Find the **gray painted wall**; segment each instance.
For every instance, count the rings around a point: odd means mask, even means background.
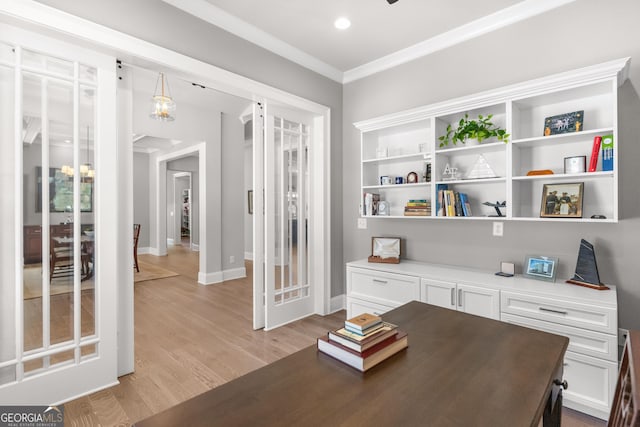
[[[331,244],[333,256],[332,263],[332,296],[342,293],[343,276],[342,229],[342,138],[342,85],[313,72],[181,11],[159,0],[111,0],[107,2],[96,0],[77,2],[65,0],[37,0],[42,3],[187,55],[227,70],[287,91],[331,108]],[[166,28],[176,28],[180,31],[166,31]]]
[[[244,169],[244,153],[243,149],[244,139],[244,127],[238,116],[222,113],[222,120],[222,226],[222,270],[244,268],[244,200],[245,196]],[[234,261],[230,262],[232,256]]]
[[[140,235],[138,244],[139,248],[146,248],[150,246],[150,242],[149,238],[150,234],[149,221],[150,210],[149,203],[149,155],[146,153],[133,152],[133,201],[134,205],[133,212],[133,217],[134,223],[141,224]]]
[[[401,236],[405,241],[407,258],[417,260],[492,269],[502,260],[515,262],[521,266],[526,254],[545,254],[560,257],[559,279],[571,276],[574,271],[580,237],[595,244],[601,278],[604,282],[618,286],[619,325],[626,328],[640,328],[640,284],[635,266],[638,261],[640,233],[640,188],[637,171],[640,160],[640,99],[638,95],[640,84],[640,29],[637,22],[640,11],[638,0],[617,0],[613,2],[582,0],[562,7],[556,10],[350,84],[344,86],[343,184],[344,228],[344,261],[364,258],[370,253],[370,236],[383,235]],[[626,56],[632,56],[630,79],[620,90],[620,217],[620,224],[582,224],[518,222],[505,222],[504,237],[492,237],[492,223],[483,221],[444,221],[368,220],[368,230],[357,230],[359,191],[360,135],[351,123],[377,116],[598,63]]]

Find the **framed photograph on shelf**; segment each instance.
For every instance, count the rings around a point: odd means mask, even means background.
[[[523,275],[528,278],[552,282],[555,282],[556,273],[558,264],[558,259],[559,258],[535,255],[528,255],[525,259],[523,270]]]
[[[583,130],[584,118],[584,110],[567,113],[562,114],[545,118],[544,129],[544,136],[546,136],[574,132],[578,132]]]
[[[584,182],[570,183],[544,184],[543,187],[540,213],[540,217],[545,218],[582,218],[583,198],[583,194]]]

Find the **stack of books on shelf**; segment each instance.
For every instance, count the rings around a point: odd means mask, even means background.
[[[438,207],[437,216],[466,217],[472,216],[471,207],[467,194],[446,189],[438,190]]]
[[[410,199],[407,203],[404,209],[404,216],[431,216],[431,204],[425,199]]]
[[[363,372],[380,363],[408,346],[408,334],[398,329],[396,325],[385,322],[378,316],[366,313],[345,321],[345,326],[337,330],[328,332],[328,336],[318,338],[317,344],[318,350],[338,360]]]

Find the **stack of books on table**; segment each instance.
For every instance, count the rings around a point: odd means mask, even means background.
[[[345,321],[344,327],[334,331],[330,331],[326,337],[318,338],[318,350],[343,362],[363,372],[380,363],[408,346],[408,334],[398,329],[396,325],[385,322],[378,316],[366,313]]]
[[[431,216],[431,204],[425,199],[410,199],[407,203],[404,209],[404,216]]]

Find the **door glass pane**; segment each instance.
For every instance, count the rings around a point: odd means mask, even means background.
[[[13,46],[4,43],[0,43],[0,61],[11,63],[15,63],[14,62],[15,55],[13,51]],[[11,85],[11,91],[13,91],[13,85]],[[5,93],[4,90],[3,93]]]
[[[73,115],[74,97],[72,84],[48,79],[46,88],[47,96],[47,108],[49,135],[49,174],[50,178],[49,193],[50,235],[49,241],[50,319],[50,344],[73,340],[74,310],[74,267],[74,230],[74,178],[78,171],[74,164],[74,143],[65,141],[73,141],[73,129],[74,119]]]
[[[275,199],[274,206],[275,234],[274,238],[275,250],[275,303],[279,304],[309,296],[309,292],[307,280],[308,252],[307,220],[308,214],[307,204],[308,196],[308,160],[306,128],[301,124],[275,117],[274,122],[274,151]]]
[[[24,267],[23,273],[24,351],[32,350],[43,346],[43,274],[43,264],[42,247],[43,243],[42,222],[42,203],[43,181],[45,186],[49,177],[42,178],[42,99],[43,84],[41,78],[27,73],[23,78],[23,114],[22,127],[23,171],[23,252]]]
[[[80,198],[81,220],[81,256],[82,260],[81,273],[81,336],[93,335],[95,331],[95,321],[94,317],[95,309],[95,281],[94,276],[95,262],[94,243],[95,238],[94,219],[95,206],[94,193],[94,183],[96,178],[94,145],[95,141],[95,92],[93,88],[81,85],[79,101],[80,153]]]
[[[282,172],[282,140],[280,119],[276,118],[276,125],[273,151],[274,161],[274,180],[275,184],[274,199],[274,212],[275,230],[274,239],[275,259],[275,271],[269,274],[275,273],[275,291],[282,290],[283,284],[282,278],[283,276],[283,268],[284,262],[283,257],[282,226],[282,183],[283,179]],[[276,292],[275,297],[277,304],[282,302],[282,293]]]
[[[2,153],[0,157],[0,206],[6,207],[0,210],[0,269],[3,279],[0,283],[0,363],[16,358],[15,339],[15,292],[16,288],[15,267],[16,258],[14,245],[17,237],[21,236],[21,231],[15,229],[15,211],[12,207],[16,206],[19,197],[15,192],[15,152],[16,146],[14,132],[14,74],[12,69],[0,66],[0,131],[0,139],[2,147]],[[0,368],[0,385],[15,380],[15,367]]]
[[[22,62],[24,66],[34,68],[40,71],[44,71],[72,78],[74,75],[74,69],[73,62],[68,61],[41,54],[27,50],[23,50],[22,55]]]
[[[96,68],[80,64],[79,67],[79,78],[81,81],[96,82],[97,75],[97,71]]]

